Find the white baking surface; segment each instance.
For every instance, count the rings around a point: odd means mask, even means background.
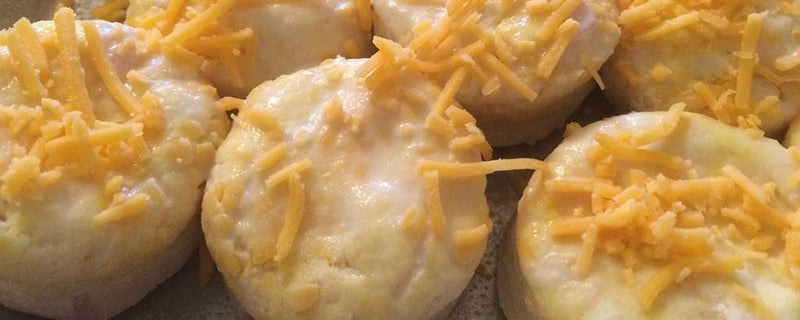
[[[197,279],[197,259],[193,257],[181,271],[161,285],[138,304],[119,315],[115,319],[142,319],[146,320],[165,319],[251,319],[228,293],[220,274],[215,274],[211,282],[200,288]],[[516,211],[516,205],[520,195],[517,183],[525,183],[530,173],[497,173],[489,176],[486,194],[490,205],[494,227],[484,257],[473,278],[463,293],[449,318],[451,320],[476,319],[505,319],[498,305],[495,281],[495,264],[498,247],[508,224]],[[53,0],[0,0],[0,27],[6,27],[22,16],[26,16],[33,21],[49,19],[57,1]],[[495,150],[495,156],[499,158],[522,157],[534,157],[542,159],[561,141],[561,132],[557,132],[533,147],[521,146]],[[610,115],[614,111],[596,91],[570,120],[586,124]],[[91,8],[104,0],[76,0],[76,10],[79,16],[86,17]],[[0,319],[15,320],[29,320],[38,318],[0,307]]]

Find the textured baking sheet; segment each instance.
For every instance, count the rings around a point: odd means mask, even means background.
[[[228,293],[220,274],[216,273],[208,284],[204,286],[199,285],[197,273],[198,263],[195,256],[178,273],[161,285],[138,304],[119,315],[114,319],[251,319]],[[448,320],[477,319],[505,319],[499,307],[495,282],[497,249],[509,222],[514,216],[521,189],[527,184],[531,172],[494,173],[488,177],[487,196],[490,205],[494,228],[489,240],[486,252],[473,278],[458,301]],[[57,1],[53,0],[0,0],[0,26],[7,27],[20,17],[25,16],[34,21],[50,18]],[[494,150],[496,158],[532,157],[543,159],[561,140],[563,128],[534,146],[521,146]],[[614,110],[602,97],[598,92],[593,92],[582,107],[569,119],[585,125],[613,114]],[[76,0],[77,14],[87,18],[89,9],[104,0]],[[17,320],[37,319],[37,318],[0,307],[0,319]]]

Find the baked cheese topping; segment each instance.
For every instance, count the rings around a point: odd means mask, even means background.
[[[797,13],[783,9],[791,2],[774,0],[758,1],[684,1],[648,0],[632,2],[622,9],[620,16],[623,38],[620,48],[604,74],[613,78],[609,97],[618,104],[637,110],[656,110],[677,102],[687,102],[687,110],[706,113],[728,124],[747,129],[754,135],[760,135],[763,129],[773,136],[782,130],[799,111],[795,107],[798,97],[796,84],[787,81],[796,77],[798,41],[790,36],[798,18]]]
[[[558,277],[608,296],[574,306],[576,314],[596,314],[609,302],[629,299],[637,304],[625,303],[608,311],[608,315],[621,318],[672,317],[726,317],[722,309],[740,308],[742,313],[764,318],[784,318],[800,310],[800,283],[797,244],[799,201],[796,183],[779,177],[786,170],[797,170],[797,163],[786,150],[764,138],[747,136],[743,131],[718,124],[702,116],[682,112],[685,104],[672,105],[668,113],[619,116],[573,132],[546,162],[553,170],[551,175],[543,174],[534,177],[521,204],[517,241],[523,268],[527,279],[534,279],[531,288],[544,317],[575,318],[571,312],[557,310],[558,304],[548,305],[544,302],[569,296],[571,290],[555,288],[574,284],[552,282]],[[549,274],[541,268],[554,268],[564,262],[566,270]],[[762,164],[756,157],[768,156],[774,159]],[[565,262],[559,257],[573,255]]]
[[[452,73],[439,93],[425,120],[425,129],[446,139],[450,139],[449,146],[452,151],[462,151],[477,148],[484,160],[490,160],[492,156],[492,149],[481,130],[477,128],[476,119],[453,98],[461,88],[468,76],[468,67],[462,65]],[[423,177],[426,196],[426,203],[435,236],[444,236],[446,224],[439,194],[439,177],[456,178],[482,176],[499,171],[524,170],[548,170],[545,164],[535,159],[502,159],[471,163],[432,162],[423,160],[419,161],[417,172]],[[423,63],[413,48],[426,45],[423,39],[448,38],[448,35],[436,34],[426,34],[414,39],[408,47],[404,48],[391,40],[375,37],[374,42],[379,51],[358,70],[361,81],[375,91],[382,90],[407,69],[413,72],[418,72],[412,67],[414,63]],[[531,90],[490,53],[484,53],[497,68],[507,71],[508,76],[524,90]],[[462,21],[445,20],[446,25],[460,25]],[[486,48],[485,44],[478,39],[478,47]],[[532,98],[537,94],[532,91],[528,91]],[[326,110],[333,107],[329,105]]]
[[[157,30],[163,37],[159,42],[166,47],[184,48],[208,60],[204,64],[204,72],[210,76],[223,94],[245,97],[250,90],[263,81],[307,67],[315,65],[323,60],[341,54],[356,57],[369,52],[368,35],[371,30],[371,12],[369,1],[347,1],[300,3],[292,1],[277,3],[258,1],[219,0],[205,1],[171,0],[166,1],[150,0],[132,0],[125,24],[150,30]],[[113,0],[95,11],[108,11],[105,7],[115,7],[128,0]],[[292,32],[302,34],[302,37],[286,36]]]
[[[616,15],[613,2],[570,0],[542,4],[538,1],[527,2],[470,0],[449,0],[443,3],[409,3],[403,0],[386,0],[374,2],[378,22],[376,34],[398,42],[404,46],[394,46],[395,53],[374,55],[369,70],[364,70],[371,85],[379,86],[391,79],[383,75],[396,68],[406,68],[432,74],[449,85],[455,79],[465,88],[446,94],[453,94],[481,121],[491,140],[498,124],[507,127],[501,118],[515,118],[515,113],[536,120],[554,100],[573,93],[580,87],[593,80],[602,83],[597,71],[606,58],[610,55],[619,35],[614,19]],[[384,39],[374,42],[380,51],[390,51]],[[519,143],[522,136],[511,139],[503,137],[501,144]],[[574,106],[563,106],[570,110]]]
[[[492,158],[492,150],[472,116],[453,99],[470,71],[459,67],[441,89],[408,65],[414,60],[412,51],[384,38],[374,39],[379,51],[373,59],[347,60],[341,58],[265,83],[254,91],[244,103],[232,131],[221,148],[204,198],[203,217],[209,248],[236,296],[254,316],[266,318],[310,312],[332,317],[429,318],[458,296],[475,269],[492,228],[484,193],[486,174],[504,170],[548,169],[541,161],[530,159],[480,160]],[[276,302],[265,306],[265,298]],[[285,277],[289,273],[305,276]]]
[[[55,14],[54,21],[56,36],[55,43],[60,49],[57,54],[57,65],[50,69],[39,36],[27,20],[21,20],[16,24],[22,28],[4,31],[3,37],[8,40],[8,50],[17,63],[15,75],[22,85],[26,103],[3,107],[3,121],[5,128],[24,151],[12,157],[10,168],[3,173],[0,194],[7,201],[14,201],[20,192],[36,188],[38,182],[57,183],[51,179],[41,179],[42,175],[78,177],[89,177],[101,175],[103,170],[126,165],[135,165],[143,160],[144,150],[148,147],[144,132],[162,124],[158,111],[146,113],[140,102],[111,69],[106,50],[101,41],[97,27],[91,22],[80,23],[85,37],[87,50],[95,72],[101,77],[102,83],[119,106],[128,113],[128,120],[123,123],[98,121],[94,111],[94,104],[88,94],[80,53],[73,11],[64,8]],[[60,78],[53,82],[51,73],[59,72]]]
[[[228,124],[223,110],[215,107],[216,93],[201,89],[208,86],[193,63],[163,53],[151,33],[112,23],[96,21],[76,21],[72,9],[60,8],[52,20],[33,24],[23,18],[0,34],[0,186],[0,283],[13,283],[60,299],[73,293],[68,290],[122,274],[127,274],[171,245],[195,215],[198,197],[217,146],[225,135]]]

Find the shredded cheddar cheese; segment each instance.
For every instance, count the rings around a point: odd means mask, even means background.
[[[549,15],[537,32],[535,38],[540,41],[545,41],[557,33],[560,27],[567,19],[584,1],[579,0],[565,0],[558,3],[558,7]]]
[[[38,104],[42,98],[47,96],[47,90],[42,84],[39,79],[39,76],[33,60],[27,52],[21,36],[16,32],[11,31],[8,37],[8,47],[11,54],[16,61],[17,67],[17,73],[23,84],[30,99],[34,104]]]
[[[486,175],[495,172],[502,171],[525,170],[536,170],[546,172],[551,171],[544,162],[536,159],[500,159],[480,162],[468,163],[461,163],[439,162],[424,160],[419,161],[417,169],[418,173],[423,174],[429,171],[436,171],[441,178],[460,178]]]
[[[102,46],[99,33],[93,22],[83,22],[82,25],[86,39],[91,59],[104,84],[116,101],[132,116],[141,112],[142,108],[141,103],[124,85],[117,76],[115,76],[107,57],[107,54]]]
[[[657,82],[661,82],[666,80],[667,79],[673,74],[671,70],[667,67],[660,63],[651,69],[650,78]]]
[[[624,174],[618,170],[602,177],[562,177],[543,180],[544,191],[551,196],[583,197],[588,201],[548,224],[550,237],[579,242],[580,249],[574,265],[576,274],[584,278],[591,273],[594,258],[600,253],[618,258],[626,267],[620,276],[636,287],[640,307],[645,311],[650,310],[660,296],[666,294],[671,286],[696,273],[711,273],[729,278],[744,263],[738,255],[748,255],[753,259],[759,259],[771,254],[775,247],[776,235],[784,235],[784,245],[786,273],[800,265],[800,238],[791,230],[794,217],[785,215],[774,206],[775,183],[758,184],[733,165],[724,165],[709,177],[700,177],[690,162],[660,151],[643,149],[639,147],[668,139],[680,124],[684,103],[675,105],[651,128],[635,134],[625,131],[613,135],[595,134],[596,147],[586,154],[589,163],[609,165],[622,160],[635,167]],[[636,271],[644,263],[656,269],[637,284]],[[729,243],[738,242],[740,253],[733,255],[725,249],[718,248],[718,241]],[[648,174],[638,168],[654,165],[670,169],[664,174]],[[749,307],[757,314],[763,314],[752,300]],[[628,185],[617,185],[622,181]]]
[[[581,276],[585,276],[589,273],[593,256],[597,242],[598,236],[598,229],[596,224],[590,224],[584,232],[581,237],[583,241],[581,249],[581,254],[578,259],[577,264],[578,272]]]
[[[492,229],[491,224],[482,224],[479,226],[467,229],[457,230],[453,235],[453,241],[456,246],[461,247],[473,247],[485,241]]]
[[[254,163],[257,171],[266,171],[271,169],[281,161],[285,158],[288,149],[286,143],[281,143],[266,152],[262,155],[255,159]]]
[[[38,176],[40,172],[40,158],[29,156],[19,158],[14,158],[5,173],[0,178],[3,182],[3,184],[0,188],[0,194],[4,199],[9,200],[24,190],[24,188]]]
[[[14,28],[21,37],[26,49],[26,50],[31,57],[37,70],[38,70],[40,79],[47,79],[50,72],[49,63],[45,52],[38,34],[30,22],[27,18],[22,18],[14,24]]]
[[[752,97],[763,93],[754,91],[755,74],[777,86],[788,78],[777,73],[790,70],[800,64],[800,59],[795,52],[787,52],[775,59],[774,66],[759,62],[758,47],[762,21],[776,11],[753,13],[755,3],[716,1],[690,1],[676,2],[669,0],[637,0],[620,13],[619,21],[623,31],[623,42],[630,41],[633,46],[652,46],[642,42],[662,41],[669,42],[657,46],[679,46],[684,42],[699,41],[691,45],[720,52],[714,54],[730,56],[732,64],[727,67],[728,72],[711,78],[703,77],[702,81],[688,83],[687,93],[699,97],[705,106],[691,106],[691,111],[697,112],[699,108],[723,122],[746,129],[751,136],[761,136],[761,118],[774,117],[780,114],[774,105],[767,104],[770,100],[762,100],[765,104],[759,105],[753,99],[765,99],[765,97]],[[663,83],[675,75],[682,76],[691,70],[675,70],[665,67],[665,61],[654,61],[647,69],[653,86],[668,86],[681,85],[675,81],[668,83]],[[636,71],[624,61],[619,60],[614,63],[614,68],[633,85],[639,84]],[[718,42],[717,37],[738,41],[739,50],[732,48],[721,49],[716,47]],[[687,97],[686,102],[694,100]],[[770,111],[765,113],[766,105]]]
[[[576,21],[571,19],[566,19],[558,28],[556,32],[557,33],[557,37],[554,43],[545,54],[537,67],[537,74],[544,79],[548,79],[557,65],[561,57],[574,36],[577,32],[580,24]]]
[[[752,79],[756,56],[755,51],[757,45],[762,22],[766,14],[753,14],[748,15],[745,25],[741,46],[741,50],[739,58],[739,68],[737,74],[735,104],[737,108],[744,109],[750,104],[750,100],[752,85]]]
[[[676,128],[679,122],[681,114],[686,107],[686,103],[677,103],[670,107],[666,118],[659,125],[634,136],[632,140],[632,143],[637,146],[647,145],[653,142],[661,140],[670,135]]]
[[[311,160],[305,159],[298,162],[292,164],[274,173],[267,178],[266,182],[268,186],[272,187],[276,186],[290,177],[291,174],[296,173],[300,173],[307,170],[311,167]]]
[[[651,41],[663,36],[677,31],[683,28],[693,24],[699,21],[699,14],[697,11],[693,11],[666,21],[650,30],[636,37],[636,40],[641,41]]]
[[[301,181],[299,173],[295,172],[291,172],[288,176],[289,192],[288,209],[284,223],[279,234],[276,246],[276,250],[275,261],[281,261],[287,257],[290,253],[297,233],[305,211],[305,196],[304,185]]]
[[[227,32],[219,28],[219,20],[240,2],[236,0],[221,0],[197,2],[191,2],[187,0],[175,0],[169,2],[165,8],[152,10],[140,16],[129,19],[126,23],[133,26],[159,31],[163,38],[158,37],[153,39],[153,44],[158,43],[168,52],[186,57],[193,56],[201,62],[205,59],[218,60],[225,69],[229,82],[236,87],[243,87],[245,80],[241,69],[251,66],[255,58],[252,54],[255,49],[255,38],[253,30],[249,28]],[[352,52],[355,48],[347,44],[347,51]],[[244,54],[249,54],[248,59],[239,58]]]
[[[89,97],[84,78],[84,71],[80,62],[80,56],[76,30],[75,29],[75,16],[73,11],[67,8],[63,8],[54,14],[54,21],[59,48],[58,60],[62,75],[62,85],[66,90],[67,95],[66,100],[72,108],[81,112],[89,123],[93,123],[95,119],[93,111],[93,104]]]
[[[147,194],[138,193],[114,204],[109,208],[101,212],[93,217],[94,222],[101,225],[132,217],[141,214],[150,198]],[[125,195],[118,194],[122,197]]]
[[[119,168],[137,166],[148,156],[146,134],[153,134],[163,126],[159,98],[146,90],[141,100],[115,75],[103,40],[94,22],[76,22],[72,9],[62,7],[54,15],[54,28],[35,27],[26,19],[21,19],[14,24],[14,28],[4,31],[2,40],[16,62],[12,74],[19,82],[27,105],[0,107],[0,125],[22,144],[16,147],[8,167],[1,177],[0,196],[9,201],[22,197],[28,188],[47,188],[55,186],[63,178],[97,178],[106,183],[101,190],[111,200],[107,207],[94,215],[93,222],[100,226],[141,215],[151,201],[164,201],[164,191],[148,182],[135,192],[123,188],[124,176],[114,173]],[[98,75],[111,99],[129,114],[130,118],[123,122],[102,121],[95,118],[94,104],[89,95],[86,72],[82,60]],[[111,40],[122,42],[123,31],[118,28],[108,34]],[[143,40],[130,38],[133,45],[142,44]],[[83,37],[78,37],[78,25],[83,31]]]
[[[683,160],[679,157],[660,152],[637,148],[627,145],[608,135],[600,133],[595,135],[595,140],[602,146],[608,149],[609,152],[623,159],[627,159],[633,161],[643,162],[669,169],[675,170],[684,168]]]
[[[437,171],[426,171],[423,175],[427,209],[433,232],[438,237],[442,237],[447,231],[447,224],[443,209],[439,191],[439,175]]]
[[[198,35],[210,24],[216,21],[236,5],[237,1],[235,0],[219,0],[204,11],[185,23],[177,25],[174,31],[161,40],[162,45],[179,45]]]

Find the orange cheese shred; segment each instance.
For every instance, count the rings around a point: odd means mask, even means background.
[[[8,36],[8,47],[10,52],[16,63],[17,75],[26,90],[27,95],[34,104],[39,104],[42,98],[47,97],[47,90],[40,81],[38,73],[33,61],[28,52],[19,33],[11,30]]]
[[[686,263],[681,260],[676,260],[660,268],[646,279],[644,284],[639,290],[639,304],[642,309],[646,311],[650,309],[657,296],[663,291],[668,288],[671,283],[675,282],[680,274],[686,267]]]
[[[582,238],[581,253],[576,264],[578,273],[582,278],[589,274],[595,249],[598,239],[598,227],[594,224],[590,224],[584,232],[581,237]]]
[[[440,196],[439,175],[437,171],[432,170],[423,172],[424,187],[427,209],[433,232],[438,237],[442,237],[447,231],[447,224]]]
[[[40,159],[33,156],[27,156],[19,158],[14,158],[6,171],[0,178],[3,182],[3,184],[0,188],[0,194],[4,199],[9,200],[24,190],[40,173]]]
[[[679,157],[656,151],[641,149],[627,145],[608,135],[600,133],[595,135],[595,140],[602,146],[607,149],[613,154],[623,159],[655,165],[674,170],[678,170],[684,168],[683,160]]]
[[[755,53],[761,28],[761,25],[766,13],[757,14],[752,12],[747,18],[744,28],[741,46],[741,51],[739,54],[739,62],[736,83],[736,87],[735,104],[737,108],[744,109],[750,104],[750,99],[752,87],[752,80],[756,58]]]
[[[559,5],[547,18],[537,32],[535,36],[538,41],[548,41],[553,35],[557,33],[557,30],[578,7],[583,4],[583,0],[564,0],[559,3]]]
[[[456,246],[461,247],[473,247],[484,242],[487,238],[489,234],[492,230],[491,224],[482,224],[479,226],[475,227],[456,231],[453,235],[453,241]]]
[[[663,121],[659,123],[660,124],[640,134],[635,135],[632,140],[632,143],[637,146],[646,145],[663,139],[674,131],[678,125],[682,113],[686,106],[686,103],[678,103],[671,106],[666,116]]]
[[[289,191],[288,210],[282,227],[279,234],[276,246],[276,250],[275,261],[281,261],[288,257],[291,252],[293,245],[305,212],[305,188],[301,180],[299,173],[295,172],[291,172],[288,176]]]
[[[31,23],[27,18],[22,18],[14,24],[14,28],[21,37],[27,51],[31,57],[39,73],[40,79],[44,80],[49,77],[50,69],[49,62],[40,38]]]
[[[162,45],[171,46],[179,45],[201,34],[205,28],[207,26],[217,21],[237,4],[238,0],[219,0],[204,11],[200,13],[185,23],[179,24],[175,27],[174,31],[160,40]]]
[[[62,8],[54,14],[54,21],[59,49],[58,58],[61,74],[62,87],[66,89],[66,101],[72,110],[76,110],[82,112],[82,116],[91,124],[95,121],[95,116],[93,110],[93,104],[88,94],[84,77],[84,71],[81,65],[78,40],[75,25],[75,16],[73,11],[68,8]]]
[[[537,66],[537,74],[544,79],[549,79],[559,62],[564,52],[574,37],[578,30],[580,24],[576,21],[572,19],[566,19],[557,30],[557,37],[553,44],[545,53]]]
[[[292,173],[300,173],[309,169],[312,165],[311,160],[305,159],[298,162],[292,164],[274,173],[267,178],[266,182],[267,186],[272,187],[276,186],[282,182],[288,179]]]
[[[113,205],[109,208],[99,213],[93,217],[94,222],[101,225],[132,217],[141,214],[144,210],[146,205],[150,198],[147,194],[142,193],[138,193],[117,204]]]
[[[281,143],[266,152],[254,160],[254,164],[257,171],[266,171],[271,169],[281,161],[285,158],[288,148],[286,143]]]
[[[547,173],[551,171],[545,162],[536,159],[520,158],[518,159],[502,159],[469,163],[461,163],[441,162],[426,160],[422,160],[418,161],[417,170],[419,174],[423,174],[429,171],[436,171],[441,178],[461,178],[481,176],[500,171],[525,170],[535,170]]]
[[[504,82],[529,101],[534,101],[539,95],[532,89],[511,70],[493,55],[489,53],[485,52],[479,56],[480,61],[484,64]]]
[[[101,42],[100,35],[94,23],[85,20],[82,25],[86,39],[91,59],[106,88],[119,105],[123,107],[129,115],[133,116],[141,112],[142,108],[141,103],[124,85],[114,73],[108,60],[107,54]]]

